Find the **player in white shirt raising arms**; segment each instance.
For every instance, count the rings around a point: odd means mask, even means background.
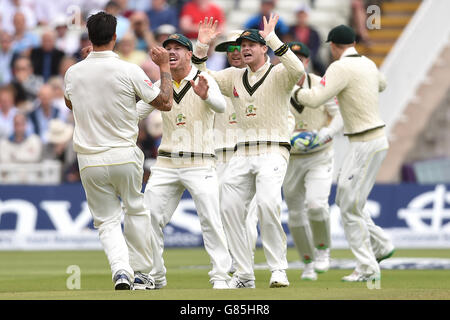
[[[170,69],[173,79],[173,92],[174,100],[172,110],[168,112],[162,113],[163,125],[162,140],[158,150],[158,156],[155,164],[151,170],[151,175],[145,189],[145,202],[151,213],[153,230],[155,234],[154,267],[151,273],[155,280],[155,288],[161,288],[167,285],[166,272],[163,257],[164,244],[163,229],[170,220],[177,206],[184,191],[188,190],[194,201],[200,222],[205,248],[211,259],[212,269],[209,273],[210,279],[214,289],[228,289],[228,282],[230,278],[228,271],[232,265],[219,208],[219,188],[215,166],[214,141],[213,129],[215,112],[223,113],[226,107],[226,103],[216,83],[208,74],[200,72],[195,66],[191,65],[192,49],[192,42],[182,34],[172,34],[163,42],[163,46],[170,52]],[[143,101],[138,103],[145,105]]]
[[[99,231],[99,237],[109,262],[116,290],[143,289],[154,289],[154,282],[149,275],[152,268],[152,255],[151,242],[152,234],[150,214],[144,208],[142,189],[144,155],[136,144],[138,133],[138,121],[146,117],[149,110],[139,110],[136,103],[136,96],[162,111],[170,111],[172,104],[171,76],[169,72],[169,54],[165,49],[156,47],[151,52],[152,60],[160,66],[161,83],[160,88],[156,87],[139,67],[133,64],[120,60],[113,50],[116,40],[116,17],[102,12],[89,17],[87,25],[89,37],[93,45],[93,50],[86,59],[69,68],[65,76],[65,96],[66,104],[73,112],[75,124],[73,137],[74,149],[77,153],[81,180],[84,187],[89,208],[93,216],[94,225]],[[124,213],[124,234],[121,228],[122,205],[120,199],[122,200]]]
[[[331,42],[330,47],[332,55],[335,60],[328,68],[321,81],[321,85],[306,89],[300,88],[295,91],[294,97],[298,103],[307,107],[317,108],[336,95],[344,124],[344,135],[348,136],[351,145],[340,170],[337,186],[336,203],[340,209],[345,234],[350,247],[357,261],[357,266],[353,273],[342,278],[343,281],[352,282],[377,280],[381,277],[379,263],[393,254],[394,248],[389,238],[382,228],[375,225],[365,207],[368,196],[375,182],[377,174],[389,147],[387,138],[384,131],[385,124],[379,115],[379,93],[385,89],[386,83],[384,77],[378,70],[374,62],[367,58],[358,54],[355,48],[355,32],[349,26],[341,25],[334,28],[329,32],[327,42]]]
[[[324,273],[329,269],[330,261],[330,247],[331,243],[328,200],[332,183],[334,152],[333,154],[332,137],[343,129],[343,123],[335,99],[331,99],[316,109],[304,108],[291,99],[291,111],[295,119],[295,126],[291,141],[292,147],[288,167],[283,185],[283,191],[289,212],[289,218],[288,223],[291,235],[297,250],[305,265],[301,280],[317,280],[317,273]],[[288,45],[307,68],[310,54],[309,48],[302,42],[292,42]],[[321,78],[311,73],[306,73],[295,87],[294,91],[300,87],[309,88],[320,85]]]
[[[236,150],[227,167],[221,192],[221,210],[230,250],[236,265],[236,269],[231,282],[231,288],[255,288],[255,280],[251,247],[247,238],[246,221],[249,204],[255,195],[261,234],[265,255],[272,275],[269,283],[269,287],[288,287],[289,283],[286,273],[287,265],[286,253],[287,249],[286,235],[281,224],[281,188],[286,171],[290,147],[290,135],[288,123],[289,113],[289,102],[293,88],[304,73],[303,65],[287,46],[280,41],[274,31],[279,16],[272,13],[268,21],[264,18],[264,30],[260,31],[253,29],[244,31],[236,41],[241,47],[242,58],[247,65],[246,69],[228,68],[211,74],[217,82],[223,95],[230,97],[235,108],[239,130]],[[218,34],[216,30],[217,23],[207,18],[200,26],[194,62],[201,64],[205,59],[209,44]],[[267,54],[268,46],[273,49],[275,54],[280,57],[281,63],[275,66],[271,64]]]

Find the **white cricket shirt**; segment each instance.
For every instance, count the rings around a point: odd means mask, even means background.
[[[74,149],[78,155],[80,170],[87,166],[107,165],[133,162],[137,157],[141,158],[141,153],[136,145],[139,116],[136,106],[136,95],[149,104],[159,95],[160,89],[152,83],[148,77],[139,66],[120,60],[117,54],[111,51],[104,51],[98,52],[94,51],[89,54],[87,58],[69,68],[65,76],[65,97],[71,101],[75,124],[73,139]]]

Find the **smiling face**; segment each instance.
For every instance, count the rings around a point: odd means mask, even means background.
[[[265,63],[265,55],[268,49],[266,45],[262,45],[262,44],[245,39],[243,39],[241,45],[241,53],[243,61],[246,64],[252,69],[257,68]]]
[[[232,43],[234,44],[229,45],[227,49],[227,58],[229,63],[231,67],[241,68],[245,67],[245,64],[242,57],[241,52],[238,48],[237,43]]]
[[[184,46],[174,41],[171,41],[166,44],[165,48],[169,53],[169,63],[171,71],[175,71],[176,70],[185,68],[190,65],[190,61],[192,56],[192,52],[190,51]]]

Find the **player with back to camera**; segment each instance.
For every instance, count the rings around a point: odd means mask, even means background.
[[[342,130],[343,124],[335,99],[332,98],[317,109],[305,108],[295,103],[294,99],[291,99],[291,111],[295,119],[295,126],[291,141],[293,146],[283,186],[283,191],[289,214],[288,225],[296,248],[305,265],[301,278],[303,280],[317,280],[317,274],[328,271],[330,264],[330,248],[331,242],[328,200],[332,183],[334,154],[332,143],[333,136]],[[288,45],[307,68],[309,63],[310,49],[302,42],[292,42]],[[307,72],[295,86],[294,91],[300,87],[309,88],[320,85],[321,77]]]
[[[213,129],[215,113],[223,113],[226,107],[226,103],[215,81],[207,74],[199,71],[195,66],[191,65],[192,49],[192,42],[182,34],[172,34],[163,43],[170,56],[170,69],[173,79],[173,89],[174,101],[171,111],[162,113],[163,125],[162,140],[158,150],[158,156],[144,193],[145,202],[150,211],[152,218],[152,224],[155,235],[154,247],[154,267],[151,273],[155,280],[156,288],[161,288],[167,285],[166,272],[163,258],[164,242],[163,228],[167,225],[180,201],[183,192],[187,189],[194,200],[200,222],[205,248],[211,259],[212,269],[209,273],[210,279],[214,289],[229,289],[228,282],[230,278],[228,271],[231,266],[231,260],[219,210],[219,188],[215,166],[214,141]],[[141,100],[138,104],[146,105]]]
[[[374,62],[367,58],[358,54],[355,48],[355,32],[349,26],[341,25],[332,29],[328,35],[327,42],[331,42],[330,47],[332,55],[335,61],[330,65],[321,81],[321,85],[309,89],[300,88],[295,91],[294,96],[298,104],[315,109],[336,95],[344,125],[344,135],[348,136],[350,146],[339,173],[337,185],[336,203],[340,209],[345,234],[351,250],[357,261],[357,266],[353,273],[342,278],[343,281],[352,282],[376,280],[381,277],[379,262],[391,256],[395,250],[385,231],[374,224],[365,206],[369,194],[375,182],[377,174],[389,147],[387,138],[384,131],[385,124],[379,115],[379,93],[385,89],[386,83],[384,76],[379,72]]]
[[[152,267],[151,239],[152,235],[150,216],[144,207],[142,188],[144,154],[136,144],[138,132],[138,121],[146,117],[151,109],[138,107],[135,100],[137,96],[161,111],[170,111],[172,103],[171,76],[169,72],[169,54],[164,48],[156,47],[151,50],[152,60],[160,66],[161,84],[159,88],[153,84],[141,68],[133,64],[120,60],[113,50],[116,40],[116,17],[102,12],[89,17],[87,24],[89,38],[93,44],[92,51],[85,59],[69,68],[65,76],[65,103],[73,112],[75,124],[73,137],[74,149],[77,153],[81,179],[90,211],[93,215],[94,225],[99,231],[99,238],[109,262],[116,290],[143,289],[153,289],[155,285],[149,273]],[[122,199],[125,216],[123,234],[121,227]]]
[[[245,30],[237,40],[243,60],[247,65],[246,69],[228,68],[211,74],[217,82],[223,95],[231,98],[235,109],[239,131],[236,150],[227,167],[221,191],[221,205],[222,217],[227,235],[231,253],[235,262],[236,270],[230,283],[231,288],[255,288],[255,278],[253,268],[252,249],[247,238],[246,222],[248,206],[255,195],[261,236],[265,255],[271,272],[269,287],[288,287],[289,283],[286,273],[287,265],[286,253],[287,249],[286,235],[281,224],[281,187],[286,170],[290,147],[290,132],[288,132],[289,102],[293,88],[304,73],[303,65],[287,46],[280,41],[274,31],[279,16],[272,13],[268,20],[264,16],[264,30],[260,31],[253,29]],[[205,61],[209,44],[220,33],[216,31],[217,21],[213,23],[213,19],[206,19],[200,23],[198,39],[194,53],[194,63],[200,64]],[[275,66],[271,64],[267,52],[268,44],[280,58],[281,63]]]

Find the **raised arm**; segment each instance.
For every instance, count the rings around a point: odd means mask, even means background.
[[[161,47],[156,47],[151,49],[150,54],[152,59],[155,64],[159,66],[160,70],[160,93],[150,104],[159,110],[164,111],[170,111],[172,107],[173,103],[173,94],[172,77],[170,72],[169,59],[169,55],[168,51]]]
[[[278,67],[275,69],[279,77],[279,83],[284,85],[289,92],[303,75],[305,71],[303,64],[289,48],[288,45],[282,42],[275,33],[275,27],[278,21],[279,17],[278,15],[272,13],[267,21],[266,17],[263,17],[264,29],[258,33],[265,39],[267,44],[279,58],[282,66]]]
[[[232,68],[228,68],[220,71],[216,71],[208,70],[206,66],[207,56],[209,46],[213,40],[217,38],[220,33],[217,29],[218,21],[213,22],[213,18],[208,19],[207,16],[204,21],[200,21],[199,25],[198,40],[194,48],[192,59],[192,63],[201,71],[205,72],[211,76],[217,83],[222,94],[230,97],[232,94],[232,83],[231,78]]]

